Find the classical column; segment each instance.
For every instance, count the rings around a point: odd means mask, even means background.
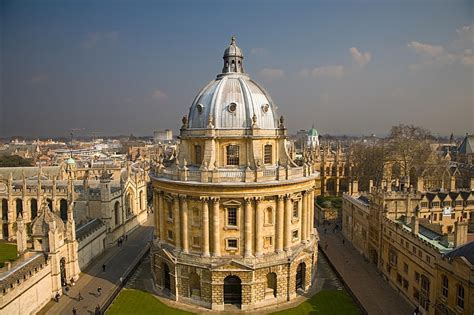
[[[249,257],[252,256],[253,232],[252,234],[252,219],[253,215],[252,206],[252,199],[250,198],[245,198],[244,200],[245,204],[244,213],[244,230],[245,248],[244,253],[245,257]]]
[[[220,224],[219,219],[220,211],[219,199],[218,197],[214,197],[212,198],[213,204],[213,227],[212,225],[213,231],[213,256],[220,256]]]
[[[309,214],[310,216],[308,221],[309,225],[309,229],[308,238],[310,238],[313,233],[314,225],[314,190],[312,189],[309,194],[309,198],[310,198],[309,202],[310,206],[310,210]]]
[[[182,208],[182,245],[183,251],[184,253],[188,253],[188,207],[188,202],[186,196],[187,195],[180,195],[182,205],[181,210]]]
[[[282,195],[278,195],[277,199],[276,226],[276,252],[280,252],[283,250],[283,246],[284,224],[284,196]]]
[[[308,225],[309,210],[308,203],[308,193],[307,191],[303,192],[303,193],[301,201],[299,203],[299,209],[301,209],[301,229],[300,227],[301,233],[301,240],[305,243],[307,239]]]
[[[290,195],[289,194],[285,196],[285,211],[284,216],[285,214],[284,231],[284,250],[288,250],[291,245],[291,230],[292,204]]]
[[[209,197],[201,197],[202,207],[202,245],[203,243],[202,252],[203,256],[207,257],[210,255],[209,248],[209,237],[210,239],[209,230],[209,205],[208,203]]]
[[[181,248],[181,238],[180,223],[179,198],[176,194],[173,197],[173,218],[174,222],[175,238],[175,247],[178,252]]]
[[[165,241],[166,237],[164,221],[165,216],[164,197],[164,193],[160,191],[158,191],[158,207],[157,212],[159,216],[159,223],[160,239],[161,241]]]
[[[255,256],[260,256],[262,255],[263,245],[263,235],[262,237],[263,222],[262,218],[263,216],[263,212],[261,208],[261,202],[263,198],[259,197],[256,197],[255,200],[256,201],[255,206],[256,215],[255,232]]]
[[[153,206],[154,216],[155,224],[154,222],[155,228],[155,238],[161,239],[160,228],[159,209],[159,193],[157,190],[153,190],[154,194],[153,195]],[[116,222],[116,226],[117,225],[120,223]]]

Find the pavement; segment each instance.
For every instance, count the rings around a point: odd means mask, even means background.
[[[75,306],[78,314],[95,314],[95,309],[97,305],[102,308],[103,306],[121,286],[120,279],[130,272],[139,261],[140,255],[146,248],[152,239],[153,231],[151,215],[145,225],[140,226],[128,235],[127,241],[124,241],[121,247],[115,246],[107,250],[92,262],[80,275],[74,286],[70,287],[69,292],[63,295],[58,302],[51,301],[37,314],[55,314],[73,314],[73,309]],[[80,302],[78,297],[80,292],[83,298]],[[97,290],[100,286],[102,290],[100,295]],[[102,269],[104,263],[106,267],[105,273]]]
[[[379,273],[376,266],[363,258],[351,244],[349,241],[342,242],[344,236],[339,232],[333,232],[333,227],[327,227],[327,233],[324,235],[324,227],[319,228],[320,243],[319,241],[320,249],[327,257],[352,293],[367,312],[369,314],[391,314],[395,315],[412,314],[415,308],[393,289],[388,282],[383,279]],[[327,243],[327,249],[324,248]]]

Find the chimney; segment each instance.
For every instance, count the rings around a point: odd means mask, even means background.
[[[358,180],[354,180],[352,183],[352,194],[357,194],[358,192]]]
[[[417,216],[412,216],[410,225],[411,225],[412,232],[414,235],[418,235],[419,233],[419,220]]]
[[[369,180],[369,193],[371,193],[373,189],[373,180]]]
[[[454,240],[454,244],[455,248],[456,248],[467,243],[468,226],[467,221],[458,221],[456,222],[455,223]]]

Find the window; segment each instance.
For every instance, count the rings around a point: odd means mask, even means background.
[[[449,281],[447,277],[448,276],[443,275],[442,278],[442,296],[446,297],[446,298],[448,297],[449,287]]]
[[[270,236],[266,237],[265,236],[264,243],[264,248],[268,248],[271,247],[273,242],[272,241],[272,237]]]
[[[237,208],[228,208],[227,211],[227,225],[230,226],[237,226]]]
[[[292,233],[292,235],[293,241],[299,240],[298,239],[299,235],[298,230],[294,230]]]
[[[173,219],[173,211],[172,207],[171,202],[167,201],[167,209],[168,217],[169,219]]]
[[[292,214],[293,218],[298,218],[299,216],[298,205],[298,201],[293,201],[293,209]]]
[[[429,300],[430,282],[428,278],[426,276],[422,275],[421,278],[421,289],[420,300],[420,304],[423,308],[427,310],[429,305]]]
[[[402,278],[401,274],[397,273],[397,283],[400,285],[402,285]]]
[[[435,214],[437,213],[433,214],[433,221],[437,221],[437,214]]]
[[[202,149],[201,145],[196,145],[194,146],[195,158],[195,164],[199,164],[198,165],[202,164]]]
[[[174,238],[174,236],[173,231],[169,230],[168,231],[168,239],[173,240]]]
[[[459,308],[464,309],[464,287],[462,285],[458,285],[457,288],[457,294],[456,303]]]
[[[227,165],[233,165],[238,166],[239,164],[239,146],[237,145],[228,145],[226,149],[226,159]]]
[[[403,279],[403,288],[406,290],[408,290],[408,284],[409,284],[407,280],[404,278]]]
[[[194,236],[192,240],[193,240],[192,246],[193,245],[195,247],[200,247],[200,237],[198,236]]]
[[[268,145],[268,144],[264,146],[264,164],[271,164],[272,162],[272,145]]]
[[[265,222],[266,224],[271,225],[273,224],[273,209],[270,207],[268,207],[265,212]]]
[[[235,249],[239,248],[236,246],[238,245],[237,243],[237,239],[227,239],[227,249]]]
[[[418,284],[420,279],[420,274],[419,273],[415,271],[415,280]]]
[[[193,208],[192,213],[192,224],[195,226],[200,226],[200,220],[199,209],[195,208]]]
[[[404,272],[407,273],[408,273],[409,268],[407,263],[404,263],[403,266]]]

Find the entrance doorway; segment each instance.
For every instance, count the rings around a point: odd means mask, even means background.
[[[169,268],[167,264],[164,264],[163,273],[164,271],[164,288],[171,291],[171,285],[170,272]]]
[[[242,290],[241,279],[234,275],[230,275],[232,276],[227,276],[224,280],[224,304],[228,304],[241,305],[242,297]]]
[[[304,289],[305,285],[304,286],[305,280],[305,271],[306,267],[304,262],[303,262],[299,264],[297,268],[296,279],[296,290],[301,289],[305,290]]]
[[[60,261],[60,269],[61,281],[61,285],[63,286],[67,285],[66,279],[66,266],[65,268],[66,262],[66,260],[63,256]]]

